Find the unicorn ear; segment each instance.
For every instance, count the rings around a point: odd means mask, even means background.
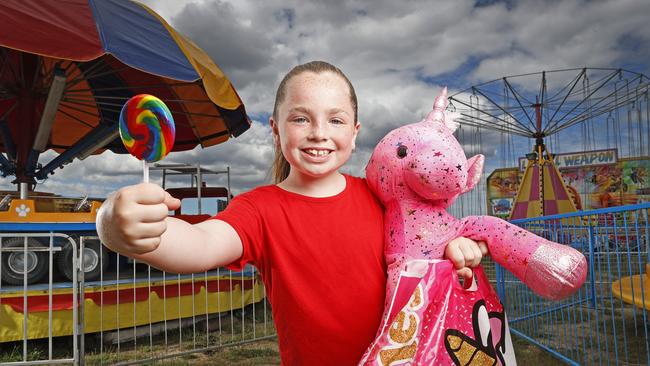
[[[462,193],[468,192],[475,187],[478,183],[483,169],[484,161],[484,155],[478,154],[468,159],[468,176],[466,186],[462,191]]]

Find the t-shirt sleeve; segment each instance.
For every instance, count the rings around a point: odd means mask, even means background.
[[[260,261],[262,257],[264,242],[262,226],[262,219],[259,211],[248,197],[242,196],[238,196],[229,203],[225,210],[218,213],[214,218],[224,221],[233,227],[239,236],[243,247],[243,252],[241,257],[228,265],[226,267],[232,270],[242,270],[244,266],[249,262],[259,268]]]

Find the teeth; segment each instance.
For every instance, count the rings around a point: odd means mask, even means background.
[[[318,156],[324,156],[330,153],[329,152],[328,150],[307,149],[306,152],[311,155]]]

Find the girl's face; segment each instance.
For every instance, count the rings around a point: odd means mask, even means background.
[[[360,126],[355,119],[348,86],[344,79],[332,72],[315,73],[311,72],[304,72],[288,80],[284,101],[278,107],[276,122],[272,117],[270,121],[275,140],[279,139],[282,152],[291,167],[290,175],[298,174],[313,178],[322,178],[337,171],[350,158]]]

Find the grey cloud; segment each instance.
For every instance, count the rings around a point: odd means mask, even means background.
[[[239,69],[252,70],[265,66],[269,61],[267,56],[271,49],[271,44],[264,38],[264,32],[253,24],[246,24],[246,19],[241,19],[231,4],[219,1],[212,1],[203,4],[191,3],[186,6],[171,20],[175,27],[203,48],[217,63],[225,69]]]
[[[611,0],[594,2],[572,1],[555,2],[539,1],[520,1],[509,15],[512,31],[507,34],[512,44],[510,48],[504,50],[498,55],[485,59],[474,73],[476,80],[490,80],[500,76],[554,69],[588,66],[597,67],[605,67],[629,63],[631,59],[647,61],[650,51],[646,48],[640,47],[636,50],[620,47],[620,42],[628,38],[641,45],[647,45],[650,40],[650,24],[647,20],[647,14],[650,14],[650,2],[639,0],[630,0],[618,1]],[[648,72],[648,64],[643,64],[644,71]]]
[[[479,82],[519,73],[589,65],[608,67],[629,63],[639,65],[647,74],[650,42],[650,2],[645,0],[563,1],[519,1],[508,6],[498,3],[476,8],[471,0],[411,1],[338,0],[334,2],[289,0],[249,1],[208,1],[182,2],[167,0],[144,0],[149,6],[165,15],[172,25],[206,50],[232,81],[251,115],[264,115],[271,112],[275,90],[280,78],[294,65],[311,59],[324,59],[342,68],[357,88],[362,126],[355,154],[342,170],[361,176],[373,146],[386,132],[400,125],[418,121],[430,110],[432,102],[440,87],[424,80],[438,80],[443,74],[452,73],[461,85],[468,87]],[[233,170],[233,187],[240,191],[265,183],[273,154],[268,124],[256,121],[250,131],[219,146],[170,155],[168,162],[198,162],[214,169],[230,165]],[[81,182],[92,190],[111,190],[139,179],[139,165],[132,158],[106,153],[66,167],[42,186],[77,192],[84,189],[77,182]],[[489,163],[495,165],[502,159],[500,134],[484,134],[481,150],[471,141],[465,141],[468,151],[480,151],[490,156]],[[527,139],[521,139],[514,148],[524,151],[531,145]],[[7,179],[2,179],[0,186],[8,186]],[[470,62],[468,70],[458,68]]]

